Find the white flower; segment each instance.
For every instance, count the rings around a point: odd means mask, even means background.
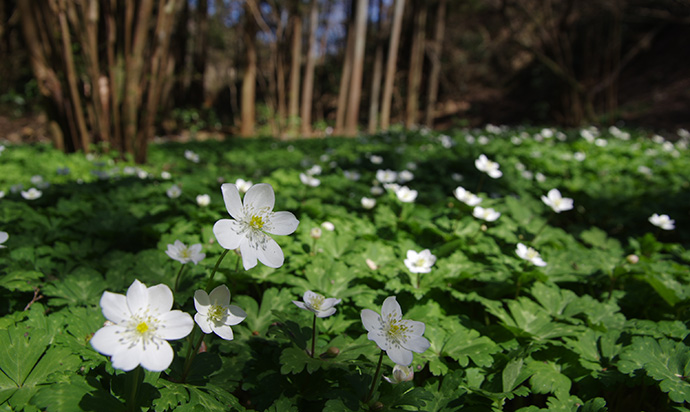
[[[5,196],[5,192],[0,190],[0,199],[4,197]]]
[[[341,299],[331,298],[326,298],[322,295],[308,290],[303,294],[303,302],[299,301],[291,301],[298,307],[315,313],[317,317],[322,318],[330,316],[336,312],[335,305],[341,302]]]
[[[128,289],[126,296],[105,291],[100,301],[104,317],[111,323],[96,332],[90,341],[95,350],[111,358],[112,366],[116,369],[128,371],[139,365],[150,371],[159,372],[168,368],[173,359],[174,353],[168,341],[184,338],[192,331],[194,323],[190,315],[178,310],[171,311],[173,303],[173,294],[168,286],[161,284],[147,288],[148,287],[136,279]]]
[[[191,245],[188,247],[179,240],[175,240],[174,244],[168,244],[167,249],[165,253],[171,258],[184,264],[192,261],[195,265],[205,258],[205,254],[201,253],[202,245],[198,244]]]
[[[179,186],[175,185],[172,185],[166,192],[167,196],[172,199],[179,198],[182,193],[182,191]]]
[[[578,151],[573,154],[573,157],[576,161],[581,162],[585,160],[586,158],[586,154],[583,152]]]
[[[376,178],[379,182],[384,183],[391,183],[396,181],[397,179],[397,174],[396,172],[389,169],[381,170],[380,168],[376,173]]]
[[[148,178],[149,174],[145,170],[139,169],[138,168],[137,172],[136,172],[138,177],[143,180],[144,179]]]
[[[463,175],[462,175],[458,173],[453,173],[452,172],[451,177],[454,181],[459,182],[463,180],[464,179]]]
[[[371,194],[376,196],[380,195],[384,193],[384,189],[380,186],[372,186],[370,190]]]
[[[488,144],[490,140],[489,139],[487,136],[481,135],[477,138],[477,142],[481,145],[485,145]]]
[[[335,227],[333,223],[329,221],[324,221],[321,225],[321,226],[323,229],[331,232],[335,230]]]
[[[490,160],[483,154],[481,154],[478,159],[475,160],[475,165],[478,170],[487,173],[490,177],[495,179],[501,177],[503,173],[499,169],[500,165],[496,162]]]
[[[199,207],[205,207],[209,205],[210,203],[210,195],[206,194],[201,194],[196,196],[196,201]]]
[[[384,300],[382,307],[381,315],[369,309],[362,310],[361,317],[364,326],[368,332],[368,339],[374,341],[380,349],[384,350],[393,362],[405,366],[409,366],[413,359],[412,351],[422,353],[430,347],[430,342],[422,336],[425,330],[425,323],[411,320],[403,320],[401,308],[394,297],[389,297]]]
[[[242,309],[235,305],[230,305],[231,295],[227,286],[223,285],[219,285],[208,294],[203,290],[197,290],[194,294],[194,304],[197,311],[194,317],[195,322],[199,325],[200,329],[206,334],[213,332],[224,340],[233,340],[234,336],[231,326],[236,325],[243,321],[247,315]]]
[[[0,156],[2,153],[6,148],[4,145],[0,145]]]
[[[309,186],[313,187],[317,187],[321,184],[319,179],[304,173],[300,173],[299,176],[302,183]]]
[[[401,183],[405,183],[410,181],[414,179],[414,175],[411,171],[407,170],[404,170],[398,173],[398,182]]]
[[[320,175],[322,172],[322,167],[319,165],[313,165],[311,168],[306,171],[307,174],[311,176],[316,175]]]
[[[539,182],[544,182],[546,179],[545,175],[540,172],[537,172],[535,175],[535,179]]]
[[[404,263],[407,267],[412,273],[429,273],[432,267],[436,260],[436,256],[432,255],[429,249],[425,249],[419,253],[413,250],[407,250],[407,259],[404,260]]]
[[[376,270],[378,269],[378,265],[372,260],[368,258],[364,261],[371,270]]]
[[[649,222],[658,227],[664,230],[671,230],[675,229],[675,220],[671,219],[668,215],[665,214],[659,215],[655,213],[648,218]]]
[[[238,178],[235,183],[241,193],[245,193],[252,187],[253,183],[250,181],[246,181],[240,178]]]
[[[573,199],[569,198],[563,198],[559,190],[554,188],[549,191],[546,196],[541,195],[541,200],[548,206],[552,208],[556,213],[569,210],[573,208]]]
[[[321,238],[322,234],[322,231],[320,227],[315,227],[310,230],[310,237],[314,238],[312,239],[317,239]]]
[[[468,191],[462,187],[458,186],[453,193],[456,198],[460,201],[468,205],[469,206],[473,207],[481,203],[482,199],[478,196]]]
[[[30,180],[33,186],[37,187],[39,189],[45,189],[49,187],[50,183],[45,181],[43,177],[40,175],[35,175],[30,178]]]
[[[352,171],[347,170],[343,171],[345,177],[350,180],[355,181],[357,181],[361,178],[361,174],[356,171]]]
[[[3,245],[4,242],[8,240],[9,236],[7,232],[1,231],[0,232],[0,248],[5,248],[7,247]]]
[[[418,194],[418,192],[409,188],[406,186],[402,186],[395,191],[397,198],[402,202],[406,203],[410,203],[414,202]]]
[[[221,186],[223,196],[227,211],[233,219],[222,219],[217,221],[213,227],[213,231],[220,245],[226,249],[240,249],[244,268],[247,270],[256,266],[258,260],[267,266],[274,268],[282,266],[285,258],[279,245],[267,234],[280,235],[289,235],[296,230],[299,222],[292,213],[284,211],[280,212],[274,212],[275,195],[271,185],[263,183],[254,185],[249,189],[244,197],[244,203],[240,198],[239,190],[236,185],[226,183]]]
[[[384,183],[383,186],[386,190],[390,190],[394,192],[395,192],[401,188],[401,187],[399,184],[395,183]]]
[[[42,195],[42,191],[32,187],[26,191],[21,191],[21,195],[24,199],[29,200],[34,200],[40,198]]]
[[[534,248],[528,247],[521,243],[518,243],[516,253],[519,257],[525,260],[529,261],[536,266],[540,266],[541,267],[546,266],[546,262],[543,261],[539,253]]]
[[[492,222],[498,219],[501,214],[492,208],[484,208],[480,206],[476,206],[473,210],[473,216],[476,218],[488,221],[488,222]]]
[[[376,204],[376,200],[372,198],[364,197],[362,197],[361,201],[362,207],[364,207],[366,209],[372,209],[374,208]]]
[[[195,163],[199,163],[200,160],[199,155],[194,152],[190,150],[185,150],[184,155],[184,156],[186,159]]]
[[[371,155],[370,158],[369,158],[372,164],[380,164],[383,162],[383,158],[381,156],[375,155]]]
[[[172,178],[172,174],[166,171],[162,171],[161,174],[161,178],[165,180],[168,180]]]
[[[414,376],[414,370],[408,366],[396,364],[393,369],[391,378],[384,376],[384,379],[391,384],[395,384],[407,381],[411,381]]]

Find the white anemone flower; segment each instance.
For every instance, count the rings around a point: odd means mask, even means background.
[[[476,206],[473,210],[473,217],[484,220],[488,222],[492,222],[498,219],[501,214],[492,208],[484,208],[480,206]]]
[[[429,273],[437,258],[432,254],[429,249],[425,249],[419,253],[413,250],[407,250],[407,259],[404,260],[404,263],[407,267],[412,273]]]
[[[198,244],[191,245],[188,247],[179,240],[175,240],[174,244],[168,244],[167,247],[166,254],[171,258],[185,264],[191,261],[196,265],[205,258],[206,254],[201,253],[202,245]]]
[[[0,191],[0,199],[4,197],[5,196],[5,192],[1,190]]]
[[[544,262],[540,255],[536,250],[531,247],[528,247],[521,243],[517,244],[516,254],[521,258],[525,260],[529,261],[536,266],[542,267],[547,265],[545,261]]]
[[[299,176],[302,183],[308,186],[313,187],[317,187],[320,185],[321,181],[317,178],[313,176],[304,173],[300,173]]]
[[[380,186],[372,186],[370,190],[371,194],[377,196],[381,195],[384,193],[384,189]]]
[[[376,205],[376,199],[366,197],[362,197],[361,201],[362,207],[364,207],[366,209],[373,209]]]
[[[24,199],[29,200],[34,200],[40,198],[42,195],[42,191],[39,190],[33,187],[25,191],[21,191],[21,195]]]
[[[292,301],[297,307],[313,312],[317,317],[322,318],[333,315],[336,311],[334,306],[340,303],[342,299],[330,298],[326,298],[322,295],[309,290],[303,294],[303,301]]]
[[[185,150],[184,155],[185,158],[190,161],[194,163],[199,163],[200,160],[199,155],[194,152],[190,150]]]
[[[241,193],[245,193],[252,187],[253,183],[250,181],[246,181],[240,178],[238,178],[235,183]]]
[[[414,179],[414,175],[411,171],[407,170],[404,170],[398,173],[398,182],[401,183],[406,183]]]
[[[401,202],[408,203],[413,203],[417,197],[418,193],[416,190],[409,189],[406,185],[398,188],[395,192],[396,196]]]
[[[328,221],[324,221],[321,225],[321,227],[325,230],[332,232],[335,230],[335,226],[332,222]]]
[[[209,205],[211,200],[210,195],[206,194],[201,194],[196,196],[196,201],[199,207],[205,207]]]
[[[401,308],[395,297],[391,296],[385,299],[382,306],[381,315],[369,309],[362,309],[361,318],[364,326],[368,332],[367,338],[375,342],[380,349],[384,350],[389,357],[394,363],[408,367],[412,363],[413,357],[412,352],[422,353],[430,347],[430,342],[422,336],[425,330],[425,324],[419,321],[403,320]]]
[[[9,237],[8,233],[3,231],[0,231],[0,248],[6,248],[6,246],[2,244],[7,241]]]
[[[381,164],[383,161],[383,157],[376,155],[371,155],[369,159],[370,160],[372,164]]]
[[[496,162],[490,160],[483,154],[481,154],[478,159],[475,160],[475,165],[478,170],[486,173],[492,178],[496,179],[501,177],[502,173],[499,169],[500,165]]]
[[[456,198],[460,201],[471,207],[476,206],[482,202],[482,199],[478,196],[468,191],[464,187],[458,186],[453,193]]]
[[[194,296],[194,304],[197,311],[194,317],[195,322],[199,325],[200,329],[206,334],[213,332],[224,340],[233,340],[234,336],[231,326],[237,325],[245,319],[247,315],[242,309],[235,305],[230,305],[231,295],[227,285],[219,285],[208,294],[203,290],[196,290]]]
[[[171,199],[174,199],[180,197],[182,193],[182,191],[179,186],[175,185],[172,185],[166,192],[167,196]]]
[[[382,170],[384,169],[379,169],[376,173],[376,178],[379,182],[384,183],[392,183],[396,181],[398,177],[398,173],[389,169]]]
[[[264,183],[254,185],[246,193],[242,202],[237,185],[226,183],[221,186],[223,196],[227,211],[233,219],[221,219],[214,224],[213,231],[220,245],[224,248],[233,250],[239,248],[245,270],[250,269],[257,265],[257,260],[269,267],[276,268],[282,266],[284,259],[283,253],[277,242],[268,235],[289,235],[296,230],[299,222],[291,212],[284,211],[274,212],[275,195],[271,185]]]
[[[559,190],[557,189],[552,189],[547,193],[547,197],[542,195],[541,199],[545,204],[553,209],[557,213],[569,210],[573,208],[573,199],[569,198],[563,198]]]
[[[384,376],[384,379],[388,382],[392,384],[396,384],[407,381],[411,381],[414,376],[414,370],[408,366],[396,364],[393,369],[391,378]]]
[[[168,368],[173,359],[174,353],[168,341],[184,338],[192,331],[194,323],[190,315],[179,310],[171,310],[173,303],[173,294],[169,287],[163,284],[148,287],[135,279],[125,295],[108,292],[103,293],[100,302],[104,316],[109,322],[95,333],[90,342],[93,348],[100,353],[111,357],[112,366],[116,369],[129,371],[140,365],[149,371],[160,372]]]
[[[659,215],[655,213],[648,218],[649,222],[658,227],[664,230],[671,230],[675,229],[675,220],[671,219],[668,215],[665,214]]]

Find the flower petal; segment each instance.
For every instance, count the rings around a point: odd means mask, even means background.
[[[148,344],[143,350],[141,360],[141,365],[146,369],[153,372],[161,372],[168,368],[172,362],[174,354],[170,345],[166,340],[155,342],[159,345]]]
[[[246,312],[237,306],[235,305],[229,305],[228,308],[228,312],[225,324],[228,325],[236,325],[243,321],[247,316]]]
[[[367,334],[367,338],[370,340],[375,342],[379,348],[383,350],[386,350],[390,347],[389,342],[383,334],[383,332],[379,330],[372,330]]]
[[[369,309],[363,309],[361,313],[361,319],[364,326],[366,330],[370,332],[379,330],[382,328],[382,324],[380,315],[374,311]]]
[[[309,310],[309,309],[305,304],[304,302],[298,301],[292,301],[296,306],[302,309]]]
[[[220,337],[225,340],[232,340],[234,339],[234,335],[232,330],[230,326],[224,325],[220,325],[222,326],[215,326],[213,332]]]
[[[409,320],[404,320],[400,322],[400,323],[404,324],[407,328],[411,335],[413,335],[420,336],[424,334],[425,328],[425,324],[424,322]]]
[[[203,333],[208,334],[212,332],[213,330],[211,323],[208,318],[207,316],[200,314],[202,313],[197,313],[194,317],[195,322],[198,324]]]
[[[4,243],[9,237],[8,233],[0,231],[0,243]]]
[[[389,357],[394,363],[406,366],[411,365],[413,358],[412,352],[399,346],[395,345],[391,345],[386,351],[386,352]]]
[[[146,286],[139,281],[135,279],[134,281],[128,289],[126,296],[127,304],[130,310],[131,314],[136,314],[147,307],[149,302],[148,297],[148,290]]]
[[[170,340],[180,339],[188,335],[192,331],[194,324],[191,316],[187,313],[177,310],[173,310],[162,315],[158,318],[161,322],[160,328],[156,333],[157,336],[163,339]]]
[[[322,318],[327,317],[333,315],[336,311],[336,309],[332,307],[328,309],[323,311],[319,311],[317,314],[317,317]]]
[[[123,346],[119,339],[120,338],[119,334],[125,331],[125,328],[115,325],[110,326],[105,326],[97,331],[90,340],[90,343],[95,350],[100,353],[109,356],[111,356],[121,350]]]
[[[283,265],[284,261],[284,256],[282,250],[275,240],[267,236],[262,245],[256,250],[258,259],[260,262],[269,267],[278,268]]]
[[[341,301],[341,299],[333,298],[326,298],[323,303],[321,307],[330,308],[340,303]]]
[[[173,303],[173,294],[170,288],[164,284],[159,284],[148,288],[148,298],[149,308],[154,312],[161,314],[167,313],[171,310]]]
[[[388,320],[389,319],[394,320],[398,320],[402,319],[402,311],[400,306],[397,301],[395,296],[392,296],[385,299],[382,306],[381,318]]]
[[[141,363],[141,361],[144,356],[142,345],[133,345],[131,346],[121,346],[119,350],[111,356],[111,361],[113,368],[128,371],[132,370]]]
[[[203,315],[207,314],[210,303],[211,305],[209,295],[205,291],[200,289],[200,290],[195,291],[194,296],[194,303],[196,311]]]
[[[226,306],[230,303],[231,295],[229,289],[226,285],[222,284],[213,289],[209,295],[210,302],[215,305]]]
[[[293,213],[285,211],[276,212],[272,215],[269,227],[266,228],[266,232],[271,234],[278,235],[288,235],[292,233],[298,228],[299,222],[296,218]]]
[[[257,264],[258,253],[255,248],[253,248],[245,238],[239,245],[243,263],[244,270],[248,270],[256,266]]]
[[[226,249],[233,250],[239,247],[241,242],[246,237],[240,233],[240,225],[237,221],[228,219],[220,219],[213,225],[213,233],[221,246]]]
[[[239,191],[236,185],[231,183],[226,183],[221,186],[221,189],[226,208],[228,212],[233,218],[237,220],[241,220],[244,216],[242,205],[242,202],[240,196]]]
[[[106,319],[117,324],[122,322],[130,318],[131,314],[125,295],[113,293],[108,291],[104,292],[100,301],[100,305],[102,308],[103,314]]]
[[[252,186],[246,193],[244,199],[244,204],[245,208],[257,210],[266,208],[270,211],[272,211],[275,203],[275,196],[273,188],[270,184],[264,183],[260,183]]]
[[[425,338],[421,336],[415,336],[410,338],[405,342],[403,346],[405,348],[418,353],[421,353],[427,350],[430,346],[430,342]]]

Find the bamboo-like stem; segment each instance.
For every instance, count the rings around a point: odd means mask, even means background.
[[[219,258],[207,282],[206,289],[205,287],[206,292],[209,292],[212,285],[213,279],[218,269],[221,262],[227,254],[229,251],[229,249],[225,249],[224,251]]]
[[[316,313],[314,313],[312,329],[312,338],[311,353],[311,357],[314,358],[316,341],[317,336],[316,327],[316,320],[317,318]]]

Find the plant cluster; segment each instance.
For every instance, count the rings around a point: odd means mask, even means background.
[[[688,132],[679,130],[673,141],[638,131],[523,129],[490,126],[446,135],[424,131],[392,131],[381,135],[289,142],[261,139],[152,145],[150,167],[113,162],[108,156],[65,155],[45,146],[6,146],[0,152],[0,410],[154,410],[290,410],[569,411],[690,410],[690,332],[687,321],[690,297],[688,218]]]

